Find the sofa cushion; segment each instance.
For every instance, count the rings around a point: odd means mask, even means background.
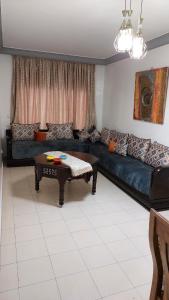
[[[115,130],[110,130],[110,139],[112,140],[116,140],[117,139],[117,135],[119,133]]]
[[[131,187],[144,194],[149,195],[151,180],[153,169],[153,168],[138,160],[130,157],[128,156],[124,157],[119,155],[115,153],[111,154],[109,152],[106,156],[105,154],[100,161],[102,167],[103,167],[114,175],[116,176],[127,184]]]
[[[71,139],[62,139],[54,141],[49,141],[50,147],[51,147],[53,152],[53,150],[64,151],[71,151],[84,152],[88,152],[89,150],[89,146],[90,142],[82,141]]]
[[[146,163],[154,167],[164,167],[169,166],[169,147],[163,145],[156,142],[155,142],[150,146],[149,150],[146,155],[145,160]]]
[[[46,124],[48,129],[49,129],[49,132],[53,132],[53,135],[57,135],[55,136],[59,139],[72,139],[73,137],[73,130],[72,123],[58,124],[48,123]]]
[[[19,159],[32,158],[37,155],[40,154],[41,154],[47,151],[49,147],[46,145],[45,144],[46,141],[13,141],[12,144],[12,155],[13,159]]]
[[[98,143],[90,145],[90,153],[96,156],[100,159],[99,162],[100,166],[104,168],[106,170],[111,174],[116,176],[131,187],[144,194],[149,195],[150,188],[151,182],[151,178],[154,168],[136,159],[129,156],[122,156],[116,153],[109,153],[107,146],[101,143]]]
[[[100,140],[101,136],[98,130],[97,129],[93,129],[95,130],[90,134],[90,138],[89,138],[92,143],[94,143]]]
[[[108,145],[110,138],[110,133],[111,131],[109,129],[105,128],[103,128],[101,132],[101,142],[107,144]]]
[[[56,151],[54,150],[63,151],[73,151],[84,152],[88,152],[89,148],[89,143],[78,141],[80,140],[68,139],[58,139],[60,140],[52,141],[24,141],[13,141],[12,144],[12,157],[15,159],[19,159],[32,158],[37,155],[41,154],[48,151]]]
[[[90,143],[89,146],[89,152],[95,156],[99,158],[100,158],[105,155],[108,151],[108,146],[103,143],[99,141],[95,143]]]
[[[124,133],[117,132],[116,134],[116,138],[117,142],[115,153],[116,152],[121,155],[126,156],[127,154],[127,150],[128,144],[127,142],[128,138],[128,134]]]
[[[46,140],[50,140],[49,141],[53,140],[57,140],[57,132],[55,131],[48,131],[46,135]]]
[[[13,123],[11,127],[12,129],[12,136],[14,141],[21,140],[34,140],[34,132],[39,130],[40,124],[40,123],[29,124],[25,124]]]
[[[88,131],[86,130],[88,129],[84,129],[78,133],[79,139],[81,141],[87,141],[90,137],[90,135]]]
[[[146,154],[150,146],[151,141],[152,140],[148,139],[139,138],[133,135],[130,135],[128,138],[128,150],[127,148],[128,155],[132,156],[143,161],[144,161]]]

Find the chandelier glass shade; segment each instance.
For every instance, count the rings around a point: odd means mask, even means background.
[[[123,21],[121,26],[119,32],[116,37],[114,43],[115,51],[124,53],[122,52],[130,51],[132,47],[133,35],[133,30],[131,21],[130,17],[131,17],[132,12],[125,10],[121,13],[123,13]],[[126,18],[127,16],[128,14],[128,19]]]
[[[146,56],[147,52],[147,47],[143,37],[142,30],[143,19],[142,16],[142,10],[143,0],[141,0],[141,8],[139,22],[136,35],[134,32],[131,21],[132,12],[131,5],[131,0],[130,1],[130,8],[128,11],[126,8],[126,0],[125,1],[125,8],[122,12],[123,16],[123,21],[119,31],[114,41],[114,46],[116,51],[119,52],[123,52],[121,53],[128,52],[131,59],[142,59]]]
[[[130,58],[135,59],[142,59],[146,56],[147,52],[147,46],[144,40],[142,33],[142,20],[140,20],[140,24],[138,25],[138,29],[137,33],[133,38],[132,47],[130,51],[129,52]]]

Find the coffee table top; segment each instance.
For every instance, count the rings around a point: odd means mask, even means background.
[[[91,164],[92,165],[96,164],[98,160],[99,159],[88,153],[79,152],[71,151],[65,151],[63,152],[71,155],[75,157]],[[64,168],[69,169],[69,166],[68,166],[64,164],[64,160],[63,159],[62,164],[56,165],[53,162],[47,161],[46,156],[45,154],[42,154],[35,157],[34,158],[35,164],[38,165],[36,164],[47,166],[51,166],[53,168]]]

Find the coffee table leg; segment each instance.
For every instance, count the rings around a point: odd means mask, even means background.
[[[57,181],[59,181],[59,205],[61,208],[64,204],[64,190],[65,180],[61,179]]]
[[[92,191],[93,196],[96,192],[96,188],[97,178],[97,167],[95,166],[93,166],[93,176]]]
[[[91,173],[86,173],[84,178],[86,183],[88,183],[89,182],[91,177]]]
[[[40,182],[38,174],[38,169],[39,168],[35,167],[35,190],[38,191],[39,191],[39,180]]]

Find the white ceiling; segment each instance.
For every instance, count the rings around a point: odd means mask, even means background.
[[[124,0],[1,0],[3,43],[4,47],[14,48],[28,50],[34,50],[71,55],[75,55],[94,58],[106,58],[115,54],[113,47],[113,41],[122,19],[121,14],[124,4]],[[169,32],[169,0],[144,0],[143,6],[144,26],[144,35],[146,40],[150,40],[154,38]],[[138,15],[138,9],[140,6],[140,0],[133,0],[133,23],[136,27]]]

